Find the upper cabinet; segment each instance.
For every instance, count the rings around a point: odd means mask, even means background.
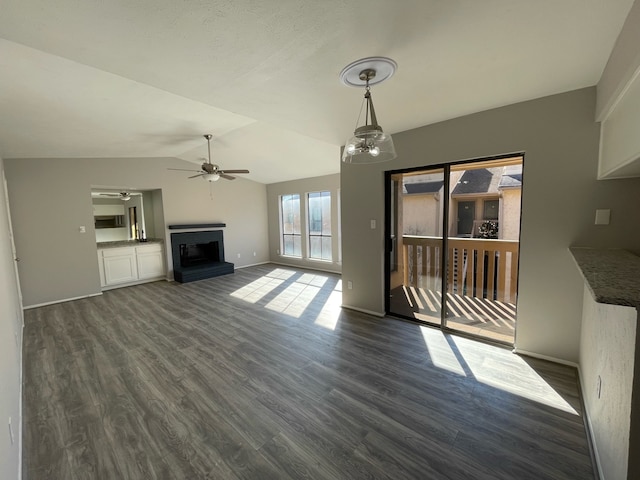
[[[634,177],[640,177],[640,135],[638,129],[640,122],[640,75],[633,79],[614,107],[601,124],[600,153],[598,168],[598,179]]]
[[[640,123],[640,1],[634,1],[616,42],[597,86],[596,121],[601,122],[600,150],[598,169],[598,179],[606,179],[632,177],[640,177],[640,135],[637,130]]]
[[[93,204],[93,212],[94,216],[105,216],[124,215],[125,213],[124,205],[120,204],[111,204],[99,205]]]

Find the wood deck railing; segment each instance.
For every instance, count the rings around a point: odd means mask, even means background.
[[[516,303],[518,270],[518,241],[469,238],[448,238],[448,254],[447,292],[512,303]],[[441,257],[442,239],[438,237],[403,235],[402,240],[402,265],[404,265],[404,285],[420,287],[441,291],[442,265]]]

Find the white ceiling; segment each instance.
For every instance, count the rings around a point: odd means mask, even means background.
[[[389,56],[398,63],[398,72],[387,82],[372,89],[377,116],[384,129],[392,133],[491,108],[596,84],[634,0],[400,0],[217,0],[0,0],[0,152],[4,158],[61,157],[177,157],[198,163],[207,155],[203,133],[213,133],[212,160],[225,169],[250,168],[250,179],[265,183],[339,172],[339,147],[353,131],[363,92],[340,84],[338,74],[346,64],[366,56]]]

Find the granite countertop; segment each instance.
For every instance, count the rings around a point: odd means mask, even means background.
[[[599,303],[634,307],[640,311],[640,257],[624,250],[616,249],[600,249],[581,247],[571,247],[570,250],[579,267],[585,280],[595,299]]]
[[[148,244],[152,244],[163,243],[162,239],[153,238],[149,238],[146,242],[140,242],[137,240],[124,240],[118,241],[98,242],[97,245],[98,248],[111,248],[122,247],[143,245]]]

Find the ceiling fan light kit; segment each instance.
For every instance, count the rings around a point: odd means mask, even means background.
[[[390,134],[384,132],[382,128],[378,123],[370,91],[371,86],[381,83],[391,77],[397,68],[396,62],[386,57],[368,57],[353,62],[345,67],[340,74],[340,79],[345,85],[355,87],[365,87],[363,106],[365,110],[365,125],[358,127],[360,114],[356,126],[353,136],[348,139],[343,150],[342,161],[346,163],[361,164],[385,162],[396,158],[396,151]]]
[[[200,177],[209,182],[214,182],[222,178],[229,180],[233,180],[237,177],[228,174],[246,174],[250,173],[248,169],[226,170],[221,170],[218,165],[212,164],[211,159],[210,142],[212,138],[212,134],[205,134],[204,137],[207,141],[208,153],[208,159],[201,165],[201,170],[197,171],[197,175],[193,175],[187,178],[195,178]],[[194,170],[168,168],[172,170],[194,172]]]

